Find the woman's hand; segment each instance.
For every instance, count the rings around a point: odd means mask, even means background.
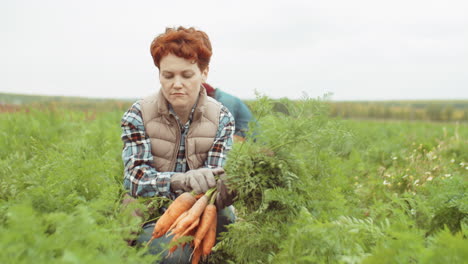
[[[229,188],[226,184],[226,175],[227,174],[223,173],[218,177],[220,178],[217,182],[216,189],[218,193],[216,200],[216,206],[218,211],[223,209],[228,206],[232,205],[237,194],[236,192],[230,189]]]
[[[172,176],[171,181],[171,188],[173,192],[189,191],[193,191],[198,194],[206,192],[207,190],[216,186],[216,180],[214,176],[225,172],[222,168],[208,169],[210,168],[201,168],[199,169],[191,170],[185,173],[176,173]]]

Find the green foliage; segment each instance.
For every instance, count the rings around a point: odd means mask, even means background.
[[[306,99],[288,109],[289,116],[282,114],[261,116],[260,114],[272,112],[269,108],[272,104],[263,97],[252,107],[257,114],[261,129],[255,139],[236,146],[230,153],[226,167],[230,179],[230,183],[238,192],[238,201],[235,205],[238,209],[241,220],[233,225],[218,248],[234,257],[234,263],[265,262],[279,250],[277,241],[286,236],[288,232],[287,223],[292,222],[304,207],[319,219],[328,219],[346,211],[346,200],[342,191],[348,180],[341,174],[331,174],[332,168],[337,158],[349,155],[353,144],[353,138],[339,123],[327,118],[327,106],[322,101]]]
[[[276,102],[262,96],[249,103],[257,120],[247,141],[235,145],[229,156],[226,169],[231,185],[239,192],[236,203],[237,221],[229,227],[208,261],[212,263],[462,263],[467,259],[468,202],[466,197],[468,164],[468,126],[464,124],[353,121],[330,118],[329,113],[334,110],[326,99],[280,100]],[[74,106],[63,101],[12,113],[0,113],[0,248],[0,263],[150,263],[158,257],[147,255],[145,249],[127,246],[125,240],[134,237],[141,223],[127,213],[137,208],[143,211],[147,220],[158,218],[158,211],[148,211],[148,207],[157,208],[168,203],[167,199],[142,199],[126,208],[121,208],[123,172],[119,122],[123,112],[121,104],[80,102]]]
[[[124,239],[133,231],[137,230],[139,223],[129,220],[127,216],[120,211],[120,199],[122,192],[122,163],[119,156],[121,150],[119,121],[121,112],[102,113],[96,121],[88,120],[83,112],[62,109],[62,111],[34,111],[27,113],[13,113],[0,115],[1,132],[0,137],[1,150],[0,169],[0,242],[0,263],[134,263],[139,261],[150,262],[155,256],[145,256],[143,251],[128,247]]]
[[[362,263],[442,263],[465,263],[468,258],[468,254],[466,250],[468,246],[468,241],[466,238],[466,234],[458,233],[454,235],[448,230],[445,229],[428,239],[424,239],[423,235],[417,230],[411,230],[404,226],[398,226],[399,230],[394,229],[388,232],[392,238],[381,241],[374,249],[371,255],[364,259]]]
[[[134,263],[140,261],[150,261],[151,257],[143,256],[143,252],[136,252],[133,248],[129,248],[121,238],[124,231],[113,217],[104,218],[91,206],[77,206],[70,214],[58,211],[46,214],[38,212],[31,205],[26,202],[12,206],[8,211],[6,224],[0,228],[1,246],[0,258],[3,263],[122,263]]]
[[[250,105],[256,114],[261,131],[244,143],[236,145],[230,154],[226,168],[232,185],[238,192],[238,199],[235,204],[240,219],[232,225],[216,248],[217,255],[230,259],[234,263],[358,263],[382,260],[386,263],[411,263],[415,260],[425,260],[429,243],[446,225],[456,238],[466,224],[466,180],[461,176],[466,174],[466,166],[456,166],[456,161],[466,165],[464,158],[466,146],[466,126],[442,126],[435,124],[386,123],[341,121],[328,118],[327,101],[305,99],[294,104],[283,101],[280,105],[262,97]],[[454,259],[462,257],[461,251],[455,251]],[[464,243],[463,237],[459,242]]]
[[[275,263],[337,263],[341,262],[348,263],[358,263],[369,254],[371,248],[385,237],[385,233],[389,227],[389,223],[385,222],[380,225],[375,224],[371,218],[359,219],[342,216],[336,220],[331,222],[322,222],[318,221],[304,208],[289,227],[286,238],[280,242],[280,251],[272,258],[270,262]]]

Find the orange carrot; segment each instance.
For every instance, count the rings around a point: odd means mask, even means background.
[[[166,232],[168,232],[167,236],[171,235],[172,232],[169,231],[171,231],[175,228],[180,221],[186,216],[187,216],[188,212],[189,211],[186,211],[180,215],[174,222]]]
[[[211,252],[211,250],[215,244],[216,238],[216,231],[217,221],[217,217],[214,217],[214,221],[212,223],[209,227],[210,227],[204,237],[201,243],[202,253],[203,256],[208,256]]]
[[[198,249],[194,249],[192,255],[192,259],[191,263],[194,264],[198,264],[198,263],[200,260],[202,253],[202,252],[201,248],[196,248]]]
[[[191,231],[186,234],[186,236],[191,236],[193,237],[195,235],[196,229],[197,228],[191,230]],[[186,242],[182,243],[182,248],[186,246],[188,244],[192,244],[193,241],[189,242]]]
[[[176,244],[169,249],[169,254],[171,254],[177,249],[178,245],[179,244]],[[177,234],[172,237],[174,238],[172,238],[170,243],[174,242],[178,241],[176,240],[181,236]]]
[[[208,203],[209,199],[208,196],[204,195],[204,196],[197,200],[193,206],[189,209],[187,215],[182,219],[179,222],[175,227],[170,234],[174,233],[178,233],[182,234],[188,228],[198,219],[203,212]]]
[[[173,234],[174,233],[169,231],[171,231],[175,228],[180,221],[181,220],[188,214],[188,211],[186,211],[178,217],[166,232],[168,232],[168,236]],[[197,200],[206,194],[202,193],[201,193],[194,196]],[[198,223],[197,224],[198,226]]]
[[[185,192],[173,201],[164,214],[160,218],[157,222],[153,231],[151,240],[147,243],[149,244],[153,239],[158,238],[165,234],[170,227],[173,222],[183,213],[191,208],[197,200],[195,198],[191,193]]]
[[[177,242],[179,238],[192,235],[193,237],[193,234],[200,221],[201,220],[197,219],[193,222],[191,226],[187,228],[188,229],[182,232],[184,233],[178,233],[174,234],[173,238],[171,239],[171,243],[173,242]],[[172,253],[176,250],[180,243],[176,243],[173,247],[170,248],[169,252]],[[184,243],[180,244],[183,246],[186,244]]]
[[[184,231],[183,232],[181,235],[183,236],[187,236],[191,231],[196,229],[198,226],[200,222],[200,218],[198,218]]]
[[[201,220],[194,237],[194,248],[197,249],[208,231],[215,221],[217,216],[216,207],[214,204],[210,204],[206,206],[206,207],[201,218]]]
[[[197,200],[206,194],[204,193],[199,193],[201,194],[196,194],[195,197]]]

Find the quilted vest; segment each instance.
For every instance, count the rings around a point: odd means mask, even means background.
[[[159,93],[150,96],[140,101],[141,109],[146,135],[150,139],[151,149],[156,169],[161,172],[174,171],[181,138],[180,128],[177,121],[174,116],[170,113],[168,103],[160,89]],[[202,167],[214,142],[218,128],[221,104],[215,100],[207,96],[205,89],[200,89],[199,97],[197,105],[194,111],[193,117],[185,143],[185,156],[189,170]]]

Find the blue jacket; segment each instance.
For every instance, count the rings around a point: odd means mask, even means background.
[[[245,103],[244,103],[238,98],[225,92],[224,92],[217,88],[215,92],[215,99],[221,103],[226,106],[233,116],[235,121],[235,133],[233,134],[240,136],[245,137],[248,130],[248,123],[254,119],[250,110]]]

